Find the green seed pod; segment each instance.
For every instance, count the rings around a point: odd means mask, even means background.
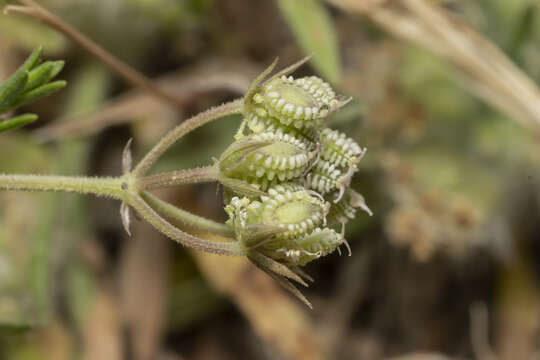
[[[292,184],[276,185],[268,191],[268,196],[261,197],[263,209],[261,216],[262,223],[267,226],[275,226],[286,230],[287,231],[276,236],[276,240],[287,240],[297,238],[311,232],[316,227],[322,224],[326,223],[326,216],[330,205],[321,198],[317,197],[300,185]],[[278,241],[268,245],[280,247],[286,244],[282,242]]]
[[[246,103],[247,109],[246,114],[254,114],[261,117],[272,117],[278,120],[282,124],[300,129],[313,126],[320,127],[322,123],[330,114],[338,109],[342,105],[329,85],[319,78],[314,76],[297,79],[296,80],[291,76],[284,76],[279,77],[273,77],[260,86],[260,87]]]
[[[337,190],[343,191],[343,188],[347,186],[350,179],[349,175],[342,172],[339,167],[328,161],[320,159],[319,158],[306,177],[306,183],[309,188],[316,191],[322,195]]]
[[[319,118],[326,118],[330,114],[338,110],[342,104],[337,98],[335,93],[329,84],[318,77],[314,76],[309,76],[295,80],[295,85],[300,86],[318,100],[320,109]]]
[[[366,150],[361,148],[353,139],[346,137],[346,135],[336,130],[326,128],[321,131],[321,137],[320,141],[323,146],[320,153],[321,158],[328,161],[334,165],[346,168],[354,166],[360,161]]]
[[[335,251],[338,247],[346,242],[342,235],[331,229],[327,228],[316,228],[313,232],[296,240],[296,247],[284,248],[280,248],[275,251],[273,255],[275,259],[283,261],[290,265],[303,266],[311,261],[330,254]]]
[[[228,225],[235,229],[236,236],[248,249],[262,253],[271,258],[292,265],[302,266],[313,260],[329,254],[346,242],[342,235],[329,228],[320,229],[319,225],[324,225],[329,204],[311,194],[301,186],[293,184],[277,185],[268,191],[269,196],[261,197],[261,201],[235,197],[231,201],[225,208],[229,216]]]
[[[277,185],[269,189],[267,196],[261,196],[259,200],[252,200],[245,198],[234,197],[225,209],[229,216],[228,225],[234,228],[238,238],[248,247],[258,247],[266,251],[274,251],[280,248],[288,248],[297,239],[310,233],[317,227],[326,223],[326,218],[330,205],[321,198],[315,196],[308,190],[299,185],[287,183],[283,185]],[[265,232],[269,229],[279,229],[280,231],[264,239],[258,234],[257,230]],[[264,240],[261,244],[259,240]]]
[[[366,204],[363,196],[357,192],[351,189],[347,189],[344,194],[341,200],[336,203],[332,204],[327,219],[329,225],[340,224],[346,224],[350,219],[354,219],[358,208],[362,209],[366,212],[371,216],[373,215],[370,209]]]
[[[281,182],[297,178],[303,174],[314,156],[314,152],[309,152],[304,143],[287,134],[262,133],[243,137],[233,143],[223,154],[219,163],[221,177],[239,179],[251,184],[258,184],[263,191],[277,181]]]
[[[238,238],[247,248],[264,254],[275,260],[282,260],[285,264],[302,266],[313,260],[329,254],[345,242],[343,236],[328,228],[322,229],[318,226],[324,225],[329,206],[325,201],[313,195],[300,185],[289,184],[275,186],[268,191],[268,196],[263,196],[260,201],[234,197],[225,209],[229,216],[228,225],[234,228]],[[274,230],[281,228],[281,232]]]

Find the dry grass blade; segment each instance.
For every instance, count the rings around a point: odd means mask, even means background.
[[[135,222],[134,227],[134,236],[125,242],[120,271],[120,308],[122,312],[124,322],[132,347],[132,359],[137,360],[155,359],[158,354],[166,322],[166,306],[169,263],[170,243],[162,237],[156,237],[153,228],[141,222]]]
[[[472,347],[477,360],[497,360],[498,358],[491,348],[489,341],[489,316],[487,306],[483,303],[476,303],[470,306],[470,330]]]
[[[248,320],[259,336],[266,342],[280,351],[285,358],[296,359],[320,359],[324,358],[312,323],[306,315],[303,305],[299,304],[283,291],[277,283],[243,258],[231,258],[214,256],[198,252],[192,252],[203,274],[216,289],[228,295]]]
[[[116,297],[112,293],[111,286],[107,284],[97,293],[87,316],[87,320],[82,331],[83,353],[82,358],[88,360],[106,359],[119,360],[125,357],[121,333],[122,335],[121,327],[122,328],[120,316],[116,310],[118,306]]]
[[[423,0],[409,0],[389,1],[371,0],[358,2],[354,0],[325,0],[345,10],[365,15],[386,30],[396,36],[424,47],[443,57],[457,68],[467,87],[477,95],[507,115],[540,134],[540,91],[535,83],[509,59],[499,48],[464,21],[443,8]]]
[[[35,138],[41,142],[47,142],[76,137],[93,135],[108,127],[130,122],[149,119],[152,114],[159,119],[165,119],[170,117],[174,114],[158,101],[150,96],[140,93],[123,95],[111,101],[101,109],[94,113],[82,116],[63,118],[39,129],[34,134]]]
[[[47,142],[71,137],[92,135],[108,127],[124,123],[148,119],[157,120],[177,117],[175,111],[152,96],[140,91],[135,91],[120,96],[112,100],[99,111],[83,116],[78,116],[71,118],[60,119],[49,125],[41,128],[34,133],[35,137],[40,141]],[[249,84],[249,74],[256,72],[251,64],[245,64],[250,70],[246,76],[233,69],[227,70],[217,69],[215,63],[207,63],[196,68],[190,68],[184,71],[164,76],[157,80],[157,84],[173,93],[186,104],[194,98],[198,97],[202,93],[219,90],[223,90],[238,94],[243,93]],[[227,64],[224,68],[231,68]]]
[[[79,45],[86,51],[102,62],[119,75],[128,83],[136,87],[140,87],[156,98],[167,103],[178,106],[182,106],[182,101],[173,94],[156,85],[153,81],[113,55],[79,31],[56,16],[33,0],[18,0],[23,6],[9,5],[4,8],[4,13],[15,13],[27,16],[44,23],[63,34]]]

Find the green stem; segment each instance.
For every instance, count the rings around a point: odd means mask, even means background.
[[[67,192],[74,192],[84,194],[93,194],[99,196],[113,198],[122,200],[125,196],[125,191],[122,187],[126,179],[122,178],[99,178],[77,177],[55,176],[25,175],[10,175],[0,174],[0,190],[44,191]]]
[[[212,108],[193,117],[183,122],[175,128],[168,132],[147,154],[136,167],[133,172],[136,178],[139,178],[145,175],[148,171],[170,146],[171,146],[179,139],[186,134],[209,122],[225,116],[241,113],[243,106],[243,99],[238,99],[231,102]]]
[[[0,175],[0,190],[46,191],[65,192],[74,192],[82,194],[89,194],[121,200],[133,207],[147,221],[164,234],[182,244],[196,250],[223,255],[238,256],[246,255],[239,243],[234,241],[228,242],[214,242],[198,238],[182,231],[172,225],[164,219],[149,205],[143,199],[136,191],[130,176],[115,178],[97,178],[54,176],[24,175]],[[229,231],[225,231],[224,226],[191,214],[191,217],[175,211],[149,196],[148,197],[168,214],[206,230],[212,229],[221,234],[231,235]]]
[[[182,231],[174,226],[164,219],[137,194],[129,193],[129,198],[125,201],[136,210],[140,215],[157,229],[170,238],[185,246],[198,250],[216,254],[234,256],[241,256],[245,255],[245,251],[242,248],[239,242],[234,241],[228,242],[214,242],[198,238]]]
[[[208,219],[193,214],[164,201],[153,195],[145,191],[141,196],[148,204],[158,212],[168,217],[168,218],[177,220],[189,226],[230,238],[234,237],[234,232],[231,228],[224,224]]]
[[[149,176],[137,179],[137,187],[141,190],[147,190],[170,187],[187,184],[204,183],[217,181],[218,175],[218,169],[216,165],[211,166],[177,171],[176,171]]]

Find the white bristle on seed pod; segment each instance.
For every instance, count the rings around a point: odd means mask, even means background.
[[[283,124],[276,118],[269,116],[262,117],[252,113],[247,115],[247,123],[248,129],[255,133],[271,132],[278,134],[286,134],[294,137],[305,144],[307,148],[316,148],[316,142],[319,136],[317,130],[313,127],[297,126],[298,121],[288,125]]]
[[[346,167],[354,166],[358,163],[365,153],[365,149],[361,148],[353,139],[346,137],[346,135],[336,130],[326,128],[321,131],[321,136],[320,140],[322,147],[320,154],[321,158],[330,162],[337,166]]]
[[[342,172],[336,165],[325,160],[319,159],[318,160],[307,175],[306,180],[307,186],[311,189],[316,191],[321,194],[325,194],[338,189],[343,186],[343,180],[345,175]]]

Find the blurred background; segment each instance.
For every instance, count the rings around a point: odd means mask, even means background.
[[[120,175],[122,148],[132,136],[136,160],[176,123],[209,107],[241,96],[253,78],[279,55],[281,68],[314,51],[314,58],[295,75],[317,74],[333,84],[337,92],[355,99],[330,120],[330,126],[343,131],[369,149],[353,182],[375,214],[372,218],[361,212],[346,226],[352,257],[332,255],[306,266],[316,281],[305,293],[315,306],[312,312],[246,261],[192,252],[167,239],[144,222],[134,221],[131,239],[122,229],[117,202],[67,194],[0,193],[0,359],[138,359],[142,360],[263,359],[367,359],[436,360],[453,359],[540,359],[540,189],[540,91],[540,4],[535,0],[327,0],[42,0],[44,6],[127,63],[153,79],[180,99],[176,106],[132,87],[69,39],[37,21],[14,14],[0,15],[0,81],[8,77],[36,45],[43,45],[46,59],[66,59],[66,66],[60,77],[69,81],[66,90],[23,109],[40,114],[37,124],[0,136],[0,172],[105,176]],[[159,163],[156,172],[210,164],[229,144],[241,119],[232,116],[198,130],[175,145]],[[221,221],[226,219],[215,184],[180,187],[158,193],[161,197],[195,213]]]

